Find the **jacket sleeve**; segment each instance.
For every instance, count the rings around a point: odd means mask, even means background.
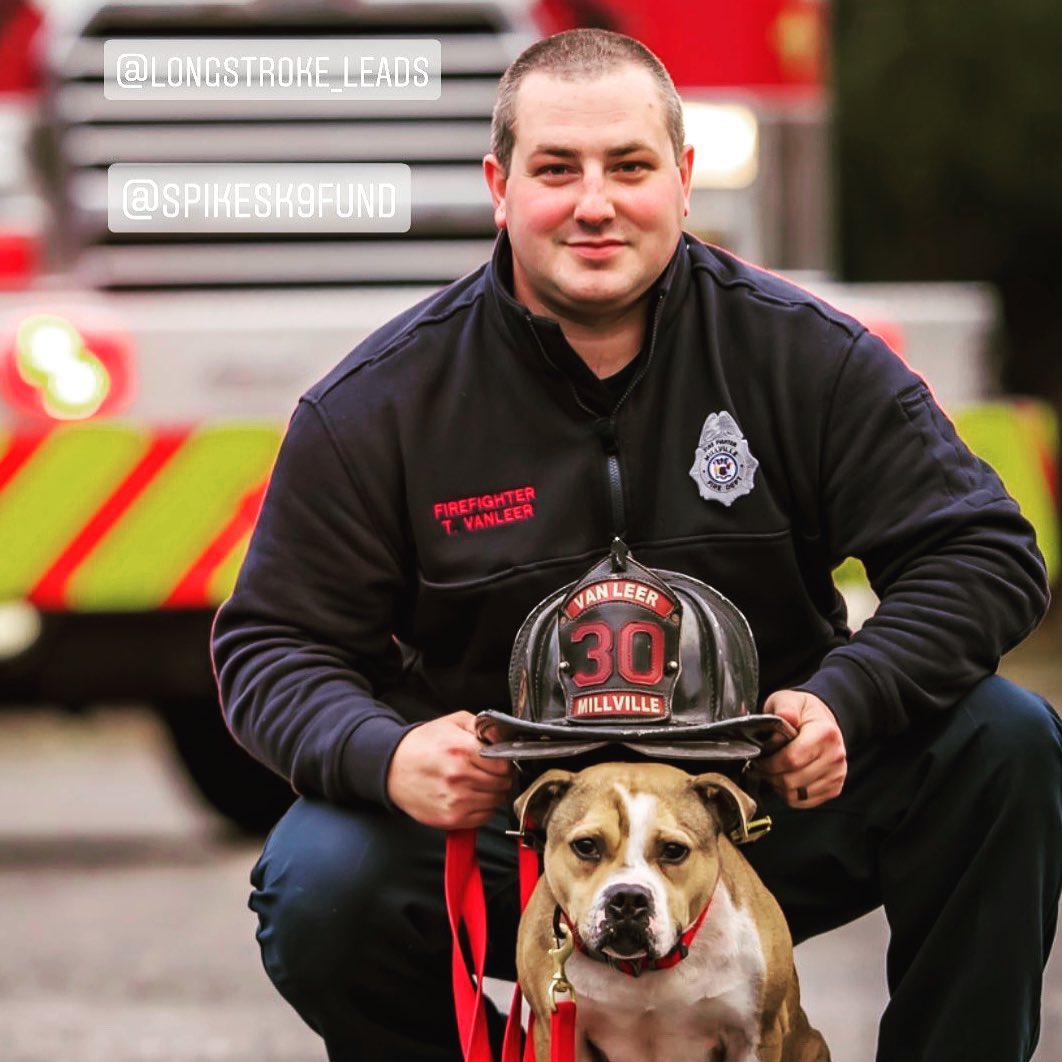
[[[862,561],[881,604],[874,615],[847,643],[826,655],[818,671],[800,687],[816,694],[834,710],[850,750],[873,736],[899,732],[917,717],[952,706],[975,683],[995,671],[1002,656],[1038,624],[1048,601],[1045,567],[1032,530],[992,469],[967,449],[925,385],[876,337],[865,331],[854,340],[838,374],[819,439],[821,523],[833,564],[853,555]]]
[[[406,593],[399,540],[366,502],[348,462],[343,460],[327,420],[316,405],[303,399],[289,425],[234,592],[216,616],[211,644],[224,714],[234,735],[254,756],[290,780],[297,791],[345,804],[360,798],[386,803],[386,776],[392,754],[411,724],[373,695],[396,682],[401,671],[400,652],[392,638],[395,616]]]

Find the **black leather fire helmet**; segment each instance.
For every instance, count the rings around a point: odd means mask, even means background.
[[[482,755],[516,760],[558,758],[580,755],[617,744],[654,759],[703,760],[747,760],[792,738],[794,730],[777,715],[754,714],[758,685],[758,658],[748,622],[735,605],[711,587],[685,574],[646,568],[629,556],[626,546],[617,539],[609,555],[576,581],[549,596],[532,611],[517,634],[509,670],[513,714],[490,710],[477,715],[477,732],[488,744]]]

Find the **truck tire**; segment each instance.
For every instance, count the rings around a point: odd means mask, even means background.
[[[266,834],[294,800],[295,794],[288,783],[255,760],[237,744],[227,729],[216,702],[208,699],[166,701],[157,706],[169,732],[177,755],[201,796],[242,834],[259,837]]]

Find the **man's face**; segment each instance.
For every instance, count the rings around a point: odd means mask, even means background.
[[[499,228],[507,228],[512,243],[515,296],[534,312],[561,319],[596,322],[617,318],[636,304],[661,274],[676,247],[689,203],[692,149],[687,147],[677,165],[667,130],[662,95],[648,70],[628,65],[595,80],[570,82],[540,73],[529,74],[518,90],[515,109],[515,143],[508,177],[492,155],[484,163]]]

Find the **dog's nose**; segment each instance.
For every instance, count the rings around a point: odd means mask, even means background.
[[[648,920],[650,905],[650,894],[648,889],[640,886],[629,886],[616,891],[609,897],[606,904],[606,912],[610,920],[617,922],[644,922]]]

